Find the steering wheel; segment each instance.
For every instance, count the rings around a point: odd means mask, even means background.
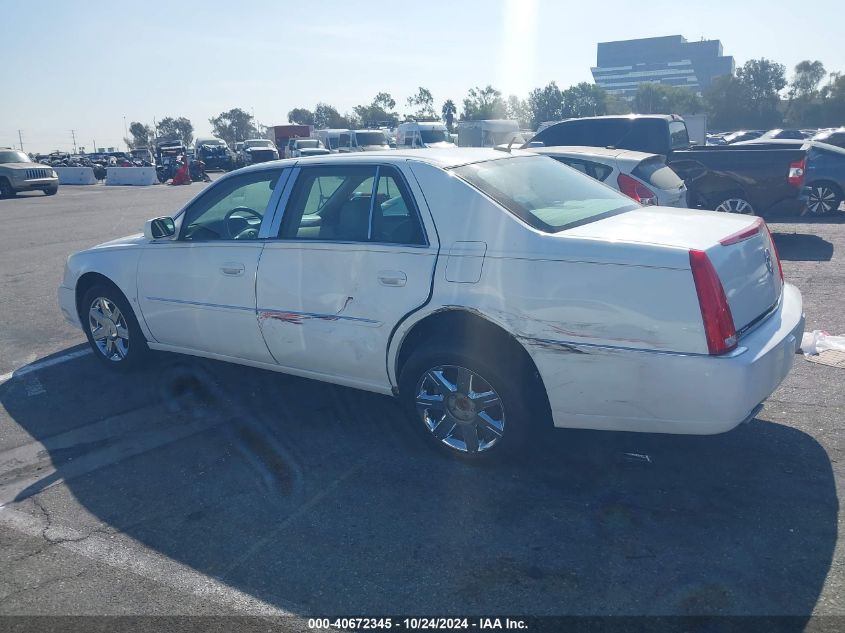
[[[241,206],[230,210],[226,215],[223,222],[229,239],[237,240],[242,239],[258,239],[258,228],[251,226],[241,230],[234,235],[232,231],[231,218],[237,214],[242,214],[251,215],[259,220],[259,226],[264,217],[251,208]]]

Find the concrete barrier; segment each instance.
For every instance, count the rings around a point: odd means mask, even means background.
[[[96,184],[97,180],[91,167],[78,167],[58,166],[53,168],[57,173],[60,185],[89,185]]]
[[[106,185],[140,185],[144,186],[149,185],[158,184],[158,179],[154,167],[108,167],[106,177]]]

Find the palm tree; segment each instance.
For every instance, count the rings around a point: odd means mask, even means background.
[[[448,130],[451,134],[453,127],[453,121],[457,111],[456,107],[453,101],[450,99],[443,104],[441,111],[442,113],[442,117],[446,124]]]

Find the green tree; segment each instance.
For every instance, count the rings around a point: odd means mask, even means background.
[[[407,98],[407,105],[416,110],[409,116],[416,120],[434,120],[438,118],[434,106],[434,100],[431,92],[420,85],[416,94]]]
[[[223,140],[230,145],[234,145],[234,143],[258,136],[258,131],[254,124],[252,115],[240,108],[233,108],[209,119],[214,135]]]
[[[789,85],[786,119],[790,125],[799,126],[820,125],[824,119],[824,106],[822,102],[819,86],[826,73],[822,62],[805,60],[795,66],[793,78]]]
[[[749,108],[750,120],[759,128],[774,128],[781,124],[782,116],[779,109],[780,101],[780,92],[786,86],[785,69],[784,65],[763,58],[747,61],[737,72],[737,76],[747,97],[746,104]]]
[[[536,88],[529,93],[528,100],[528,108],[530,112],[531,122],[531,127],[536,130],[542,122],[557,121],[565,118],[563,105],[564,101],[562,91],[558,88],[557,83],[553,81],[543,88]]]
[[[838,72],[830,73],[829,83],[821,89],[820,94],[822,109],[822,125],[827,126],[832,126],[841,125],[845,120],[845,75]]]
[[[507,100],[506,105],[506,118],[516,120],[521,128],[528,128],[531,126],[532,116],[531,111],[526,100],[520,99],[515,95],[510,95]]]
[[[293,110],[289,111],[287,116],[289,123],[300,125],[314,125],[314,113],[308,109],[302,108],[294,108]]]
[[[318,103],[314,110],[314,124],[315,128],[320,129],[334,128],[349,129],[353,127],[352,122],[349,117],[341,115],[334,106],[324,103]]]
[[[444,102],[441,108],[441,112],[442,118],[446,125],[449,132],[453,132],[453,125],[454,119],[457,113],[457,109],[454,103],[450,98]]]
[[[193,126],[189,119],[182,117],[165,117],[156,124],[156,132],[158,137],[169,138],[177,138],[182,140],[186,145],[190,145],[193,140]]]
[[[477,87],[470,89],[467,96],[463,101],[463,111],[461,115],[461,120],[477,120],[500,119],[505,117],[507,108],[500,91],[497,90],[490,85],[483,88]]]
[[[704,104],[698,94],[688,89],[654,82],[640,83],[633,101],[633,108],[635,112],[642,114],[696,114],[704,110]]]
[[[582,82],[561,92],[563,107],[563,114],[565,118],[572,117],[599,116],[607,113],[607,94],[605,90],[594,84],[586,82]]]
[[[366,105],[360,105],[353,108],[354,114],[360,121],[360,124],[366,126],[374,126],[387,125],[394,128],[398,123],[399,117],[395,110],[396,102],[390,94],[385,92],[379,92],[370,104]]]
[[[130,137],[125,137],[124,140],[129,149],[133,149],[145,147],[149,147],[153,136],[154,136],[154,131],[151,126],[143,124],[139,122],[132,122],[129,127]]]

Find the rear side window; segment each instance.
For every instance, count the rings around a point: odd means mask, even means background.
[[[451,171],[531,226],[545,232],[553,233],[638,208],[630,199],[590,178],[566,168],[562,163],[544,156],[523,156],[479,162],[457,167]]]
[[[641,161],[631,173],[644,182],[651,184],[660,189],[667,190],[679,189],[683,184],[683,181],[672,168],[666,165],[662,158],[655,157]]]
[[[371,242],[418,245],[425,244],[425,238],[418,213],[412,197],[395,168],[387,166],[345,166],[303,168],[284,213],[279,238],[286,239],[355,242]]]
[[[689,146],[689,140],[688,131],[686,125],[683,121],[669,121],[669,131],[671,139],[671,148],[676,149]]]
[[[603,182],[612,173],[613,168],[603,164],[581,159],[575,159],[567,157],[561,157],[553,156],[552,158],[594,178],[595,179]]]

